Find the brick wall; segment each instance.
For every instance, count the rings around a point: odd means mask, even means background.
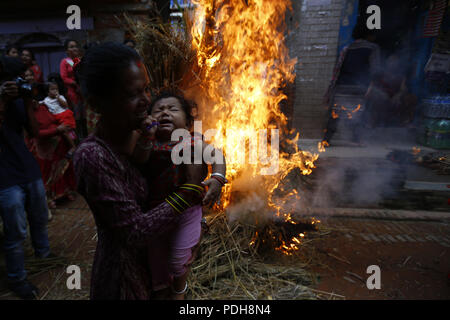
[[[298,61],[296,68],[295,97],[293,116],[293,127],[299,131],[302,138],[321,138],[327,121],[327,108],[322,104],[323,97],[328,87],[336,60],[337,52],[339,29],[344,0],[292,0],[293,10],[287,17],[289,33],[287,41],[291,57],[297,57]]]

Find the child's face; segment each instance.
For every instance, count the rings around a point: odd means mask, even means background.
[[[52,84],[49,86],[49,90],[48,95],[50,98],[56,98],[56,97],[58,94],[58,86],[54,84]]]
[[[28,83],[34,82],[34,76],[32,71],[31,70],[27,70],[24,75],[24,79],[28,82],[30,82]]]
[[[182,128],[187,129],[187,121],[185,112],[180,103],[178,99],[174,97],[169,97],[158,100],[153,107],[151,114],[152,117],[156,118],[159,123],[160,123],[157,130],[157,134],[161,134],[165,136],[169,135],[176,129]]]

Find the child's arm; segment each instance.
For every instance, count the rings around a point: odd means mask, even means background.
[[[134,150],[132,154],[132,159],[137,163],[144,163],[148,160],[153,146],[153,142],[155,134],[157,128],[156,124],[152,126],[156,120],[149,115],[142,123],[140,132],[136,131],[133,132],[132,145],[133,143],[132,150]]]
[[[68,104],[64,97],[58,94],[57,99],[61,106],[65,108],[65,109],[69,108]]]
[[[208,187],[208,190],[203,200],[203,205],[213,205],[220,198],[221,190],[223,186],[227,181],[225,177],[226,175],[226,167],[225,158],[220,149],[214,148],[211,153],[212,157],[215,161],[211,164],[212,168],[212,174],[210,178],[202,183],[203,185]],[[208,146],[207,144],[203,144],[203,152]],[[208,147],[211,148],[211,146]]]

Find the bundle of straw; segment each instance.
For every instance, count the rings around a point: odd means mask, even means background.
[[[232,223],[228,222],[225,213],[221,213],[214,216],[209,223],[210,230],[203,238],[200,249],[201,253],[192,266],[189,279],[190,291],[190,298],[195,299],[317,299],[321,297],[315,290],[308,288],[315,280],[313,275],[304,269],[306,265],[290,259],[285,264],[281,263],[279,257],[273,261],[268,261],[258,254],[254,248],[249,245],[255,231],[255,227],[238,221]]]
[[[126,14],[124,14],[124,26],[136,42],[136,49],[142,58],[147,70],[152,90],[154,94],[166,89],[175,89],[183,91],[192,86],[198,85],[198,79],[196,79],[194,71],[197,63],[196,58],[196,54],[192,49],[188,26],[187,13],[184,13],[182,21],[177,24],[166,23],[157,15],[153,18],[148,18],[139,20],[135,20]]]

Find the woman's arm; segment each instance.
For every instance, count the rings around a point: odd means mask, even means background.
[[[219,199],[223,185],[226,183],[226,180],[219,176],[212,176],[201,184],[209,188],[202,202],[205,205],[212,205]],[[225,158],[221,150],[217,149],[210,145],[203,143],[203,154],[205,154],[205,150],[212,150],[210,154],[212,159],[204,159],[210,161],[212,168],[212,174],[219,174],[224,177],[226,176],[226,163]]]
[[[145,245],[149,239],[167,232],[180,219],[180,214],[166,201],[151,210],[144,212],[136,200],[136,193],[145,191],[137,189],[133,191],[130,185],[137,182],[124,181],[124,173],[115,160],[111,158],[111,154],[103,148],[94,146],[76,151],[74,159],[75,172],[78,179],[78,191],[84,196],[95,216],[98,225],[110,230],[129,245]],[[187,202],[192,205],[199,202],[201,198],[194,192],[187,190],[178,190],[177,194]]]
[[[68,68],[70,67],[66,61],[67,60],[63,59],[60,64],[60,74],[63,81],[66,86],[72,86],[76,84],[75,80],[70,77],[69,74]]]

